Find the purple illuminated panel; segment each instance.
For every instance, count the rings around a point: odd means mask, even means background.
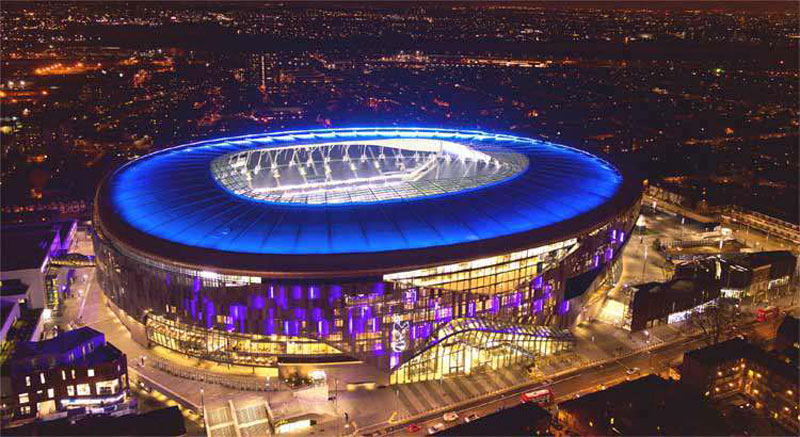
[[[302,288],[299,286],[293,286],[292,289],[292,299],[296,301],[302,299]]]
[[[252,307],[258,310],[263,310],[266,306],[266,299],[264,296],[260,295],[256,295],[252,297]]]
[[[476,303],[474,302],[469,302],[467,308],[467,316],[470,317],[475,317],[476,311]]]
[[[328,300],[331,304],[332,303],[342,298],[342,290],[341,286],[336,285],[332,285],[329,290],[328,296]]]
[[[207,328],[211,328],[213,325],[216,313],[214,305],[210,300],[207,300],[204,296],[203,301],[204,299],[205,308],[206,322]]]
[[[272,308],[268,309],[268,318],[265,322],[265,329],[264,331],[266,335],[271,335],[275,334],[275,329],[274,310],[275,309]]]
[[[285,286],[279,286],[278,290],[277,291],[277,296],[276,301],[279,307],[283,309],[283,310],[287,310],[288,308],[288,299],[286,291],[284,287]]]
[[[438,321],[445,321],[449,320],[452,316],[452,310],[451,306],[446,308],[441,308],[437,310],[436,309],[435,320]]]

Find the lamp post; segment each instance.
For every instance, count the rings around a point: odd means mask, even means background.
[[[647,244],[644,244],[644,249],[643,253],[642,266],[641,281],[644,282],[644,279],[647,261],[648,252],[648,248]]]

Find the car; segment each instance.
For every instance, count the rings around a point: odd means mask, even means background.
[[[444,430],[445,429],[444,424],[440,423],[436,423],[438,424],[433,425],[428,428],[428,434],[431,435],[435,434]]]
[[[472,422],[478,419],[480,419],[479,418],[478,414],[474,413],[472,413],[468,415],[464,418],[464,420],[467,424],[468,423]]]
[[[420,431],[421,430],[421,426],[417,424],[410,424],[405,428],[407,433],[415,433]]]
[[[626,374],[629,375],[631,375],[639,372],[641,370],[637,367],[633,367],[635,368],[629,368],[626,370]]]
[[[459,417],[457,413],[453,412],[448,412],[443,415],[443,420],[446,422],[451,422],[456,421]]]

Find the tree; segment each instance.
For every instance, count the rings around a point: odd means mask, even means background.
[[[730,302],[719,298],[716,302],[707,306],[701,311],[693,312],[688,318],[688,325],[700,330],[711,345],[719,343],[721,341],[730,337],[734,330],[737,317],[737,312],[735,306]]]

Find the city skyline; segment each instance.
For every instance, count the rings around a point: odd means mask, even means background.
[[[800,229],[798,167],[800,13],[795,2],[78,2],[17,2],[0,6],[3,51],[0,57],[0,238],[2,430],[10,435],[112,434],[123,428],[136,435],[795,435],[799,425],[797,338]]]

